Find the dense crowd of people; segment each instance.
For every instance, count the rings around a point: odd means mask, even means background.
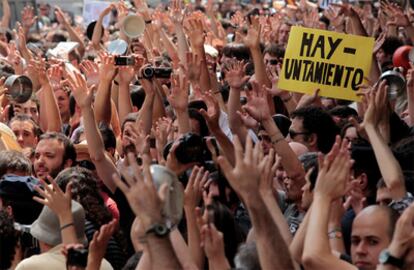
[[[406,66],[398,71],[405,85],[397,89],[387,80],[381,80],[381,74],[399,67],[395,52],[414,43],[414,15],[409,7],[399,2],[357,1],[353,3],[252,1],[198,1],[187,3],[177,0],[151,7],[143,0],[112,2],[87,26],[80,16],[41,1],[34,7],[26,6],[14,26],[9,0],[0,1],[0,253],[0,269],[209,269],[213,270],[300,269],[350,269],[373,270],[414,269],[414,98],[414,68],[405,54]],[[279,89],[278,83],[291,28],[296,25],[374,38],[370,73],[359,88],[360,102],[321,97],[318,90],[308,95]],[[136,22],[126,26],[128,19]]]

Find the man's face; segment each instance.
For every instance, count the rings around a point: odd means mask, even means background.
[[[380,65],[384,64],[385,62],[390,61],[390,57],[386,55],[384,51],[382,50],[384,49],[379,49],[376,54],[376,56],[375,54],[377,60]]]
[[[388,206],[392,201],[392,195],[389,189],[385,187],[377,189],[376,203],[379,205]]]
[[[39,114],[36,103],[34,101],[30,100],[24,103],[18,103],[14,104],[14,111],[15,115],[27,115],[31,117],[37,123],[39,123]]]
[[[258,136],[260,140],[260,144],[262,148],[264,154],[267,155],[272,147],[271,139],[265,130],[260,130]]]
[[[122,145],[123,153],[126,154],[129,152],[135,152],[135,146],[131,138],[134,122],[127,122],[126,124],[125,122],[124,129],[122,135],[122,141],[121,139]]]
[[[305,183],[297,180],[295,181],[294,181],[289,177],[287,175],[285,171],[283,177],[284,184],[286,191],[287,199],[292,202],[297,202],[301,200],[302,196],[302,188]]]
[[[34,132],[34,128],[32,123],[29,121],[24,121],[14,120],[10,125],[10,127],[14,133],[20,146],[24,148],[28,147],[33,148],[36,146],[37,142],[37,137]]]
[[[277,58],[279,57],[272,56],[268,53],[267,52],[264,56],[264,62],[267,68],[269,68],[271,70],[276,70],[277,65],[280,63],[280,59]]]
[[[64,168],[63,160],[64,152],[64,144],[56,139],[44,139],[39,142],[35,150],[35,156],[34,167],[35,173],[38,178],[44,178],[48,175],[55,178],[60,171]]]
[[[288,41],[289,36],[291,28],[292,27],[286,24],[283,24],[279,30],[278,39],[278,44],[282,45],[286,45]]]
[[[61,116],[66,117],[64,116],[68,117],[70,115],[69,108],[69,98],[65,91],[63,89],[59,89],[55,91],[55,97],[56,95],[57,102]]]
[[[352,226],[351,245],[351,254],[353,263],[359,270],[375,270],[378,263],[378,259],[380,252],[388,246],[391,240],[388,233],[390,228],[389,219],[384,211],[370,211],[368,212],[363,210],[355,219]]]

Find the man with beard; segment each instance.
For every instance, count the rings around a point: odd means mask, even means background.
[[[75,164],[76,160],[76,152],[74,147],[71,141],[64,135],[60,133],[54,132],[49,132],[42,135],[36,147],[35,152],[34,169],[36,177],[44,179],[49,175],[54,179],[60,171],[66,168],[70,167]]]

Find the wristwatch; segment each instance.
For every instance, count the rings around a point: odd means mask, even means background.
[[[402,269],[402,268],[404,264],[404,260],[399,258],[397,258],[391,255],[389,251],[386,249],[382,251],[379,256],[379,263],[383,265],[390,265],[400,269]]]
[[[170,229],[166,224],[156,223],[155,223],[147,230],[145,234],[148,235],[152,233],[156,236],[161,238],[166,236],[169,234],[170,230]]]

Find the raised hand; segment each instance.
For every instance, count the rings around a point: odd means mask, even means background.
[[[252,91],[245,92],[248,93],[247,97],[248,101],[247,104],[242,107],[247,113],[257,121],[260,122],[270,118],[271,116],[270,110],[267,99],[266,93],[264,89],[264,87],[259,87],[258,83],[254,81],[252,83],[253,90],[252,88]]]
[[[119,175],[113,175],[113,180],[119,188],[125,195],[133,211],[141,220],[144,228],[148,228],[153,223],[162,221],[162,201],[153,183],[152,176],[150,170],[150,158],[147,154],[143,156],[143,165],[141,168],[137,163],[135,154],[131,153],[127,155],[130,166],[121,168],[121,173],[126,182],[122,181]],[[164,195],[168,186],[164,184],[164,185],[160,187],[160,193]]]
[[[72,75],[68,77],[67,83],[69,84],[72,91],[72,95],[74,96],[76,103],[80,108],[90,108],[92,103],[93,97],[93,92],[94,86],[88,87],[86,81],[82,75],[78,72],[76,72]]]
[[[150,144],[149,139],[150,141],[150,136],[144,133],[143,121],[138,121],[138,127],[134,125],[135,126],[131,126],[131,128],[129,131],[130,135],[126,137],[130,140],[130,141],[134,143],[136,152],[138,154],[144,155],[145,154],[149,154],[150,148]]]
[[[203,24],[201,20],[199,19],[193,18],[189,18],[187,21],[186,27],[186,31],[190,41],[192,47],[195,48],[199,48],[203,46],[204,46],[205,38],[205,34],[203,30]]]
[[[233,140],[235,157],[236,161],[234,166],[232,166],[225,156],[219,156],[218,159],[219,164],[224,174],[232,187],[242,198],[246,200],[250,199],[250,196],[257,196],[259,187],[261,174],[267,158],[262,159],[263,153],[260,144],[256,144],[253,148],[253,143],[249,135],[247,135],[245,149],[244,151],[239,139],[235,135]]]
[[[175,110],[182,111],[186,111],[188,106],[188,82],[186,76],[181,80],[180,81],[180,76],[174,73],[171,77],[171,90],[167,98],[170,104]],[[165,86],[162,87],[165,88]]]
[[[49,84],[49,79],[46,72],[46,64],[44,60],[45,59],[40,58],[38,61],[33,59],[29,61],[28,69],[29,71],[34,73],[42,87]]]
[[[184,194],[184,205],[189,209],[193,210],[194,208],[198,206],[202,198],[203,190],[205,184],[207,183],[209,172],[202,167],[195,166],[193,169],[188,182],[185,189]]]
[[[388,248],[388,249],[392,255],[398,258],[401,258],[408,255],[412,253],[407,251],[411,250],[411,252],[414,248],[414,204],[411,204],[408,208],[407,207],[399,218],[396,224],[395,229],[391,243]]]
[[[388,18],[387,26],[388,25],[390,25],[400,27],[406,27],[410,25],[411,25],[410,21],[408,17],[404,12],[398,5],[385,1],[381,1],[381,8],[382,10]]]
[[[316,196],[324,196],[328,198],[332,201],[346,195],[350,182],[350,172],[353,162],[347,149],[348,147],[348,141],[346,140],[341,141],[340,136],[337,136],[336,141],[330,152],[324,157],[320,154],[318,158],[319,173],[317,179],[314,191]]]
[[[368,107],[364,115],[364,120],[362,124],[363,127],[371,126],[376,128],[383,120],[387,113],[388,99],[387,95],[388,89],[387,82],[383,79],[376,88],[367,93],[365,97],[368,103]]]
[[[225,255],[224,242],[223,233],[217,230],[213,222],[209,224],[206,224],[202,226],[200,231],[201,235],[201,244],[205,251],[206,255],[209,260],[214,261],[223,259],[227,265],[227,267],[230,267],[226,259]]]
[[[37,16],[34,15],[34,8],[31,6],[25,6],[23,10],[21,12],[21,18],[22,26],[27,30],[31,28],[36,21],[37,20]]]
[[[245,73],[246,64],[242,61],[235,61],[231,63],[230,63],[228,67],[225,70],[225,80],[229,85],[231,88],[235,89],[240,90],[245,83],[249,80],[249,76],[246,76]]]
[[[94,62],[89,60],[85,60],[80,64],[80,68],[81,70],[84,74],[87,80],[87,84],[89,88],[91,86],[94,85],[98,85],[99,83],[99,66],[98,64]]]
[[[59,23],[64,26],[66,26],[70,25],[69,20],[67,14],[66,14],[62,11],[60,7],[56,6],[55,7],[55,12],[56,18]]]
[[[102,225],[100,229],[94,233],[92,240],[89,245],[88,264],[88,270],[91,263],[95,263],[98,267],[101,263],[101,262],[105,255],[107,248],[108,243],[110,239],[116,230],[117,224],[116,220],[112,220],[110,223]],[[96,268],[99,269],[99,267]]]
[[[41,197],[36,196],[32,198],[37,202],[49,207],[55,214],[59,216],[61,214],[67,213],[71,214],[71,208],[72,200],[71,202],[72,195],[71,190],[72,192],[72,184],[70,181],[67,185],[64,193],[54,180],[49,176],[47,177],[52,186],[52,187],[46,184],[46,183],[43,179],[39,179],[39,180],[43,188],[42,190],[39,186],[34,187]]]
[[[169,9],[169,15],[171,19],[175,24],[179,24],[182,25],[184,18],[184,13],[181,0],[172,0]]]
[[[259,17],[251,17],[251,22],[253,23],[249,26],[247,34],[243,39],[243,43],[248,47],[251,49],[254,48],[259,48],[260,46],[260,40],[261,26],[259,22]]]
[[[63,74],[62,68],[61,65],[52,65],[47,72],[50,79],[50,82],[51,84],[54,89],[58,89],[60,86],[61,81]]]
[[[209,92],[203,95],[203,99],[205,102],[207,106],[207,112],[203,109],[200,110],[200,112],[204,118],[208,126],[209,130],[214,131],[220,129],[219,122],[220,115],[221,111],[218,102],[211,91],[209,91]]]
[[[115,76],[117,71],[117,67],[115,65],[114,56],[108,55],[107,53],[101,52],[97,54],[99,57],[101,62],[99,68],[99,80],[102,81],[111,81],[113,80]]]
[[[186,68],[185,68],[188,80],[194,85],[198,84],[200,82],[202,61],[205,59],[201,59],[197,54],[190,53],[192,52],[187,52],[186,57]]]

